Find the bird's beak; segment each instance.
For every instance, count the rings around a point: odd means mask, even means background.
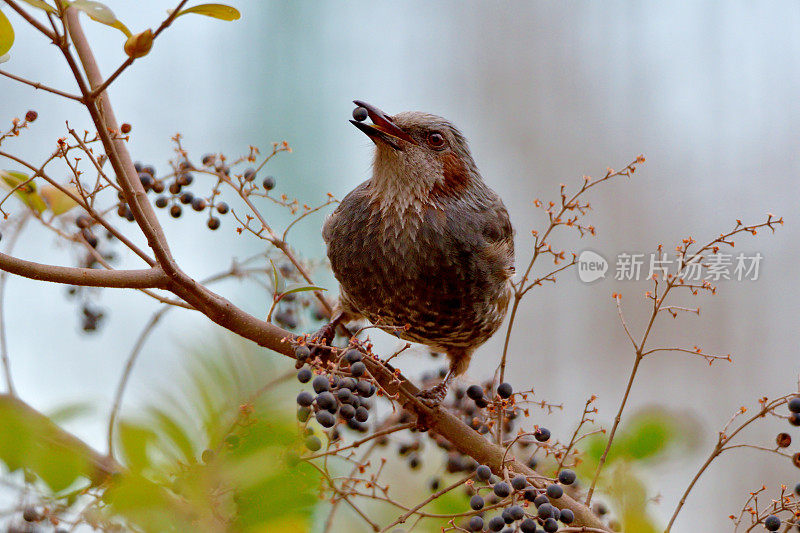
[[[372,105],[355,99],[355,104],[366,109],[373,124],[368,124],[350,119],[351,123],[371,138],[374,142],[379,139],[389,144],[396,149],[402,149],[402,145],[397,142],[398,139],[415,145],[418,144],[413,138],[400,128],[394,124],[392,117],[386,114],[378,108]]]

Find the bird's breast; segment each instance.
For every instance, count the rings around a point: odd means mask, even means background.
[[[497,276],[497,267],[481,249],[480,235],[474,231],[475,224],[462,223],[471,213],[455,213],[433,205],[413,205],[403,210],[387,210],[368,198],[345,198],[325,230],[329,256],[334,273],[351,303],[370,320],[398,326],[411,325],[406,338],[437,345],[475,343],[475,335],[488,337],[496,329],[505,312],[505,305],[500,305],[507,288],[507,280]]]

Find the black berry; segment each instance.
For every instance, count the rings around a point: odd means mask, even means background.
[[[341,388],[336,391],[336,396],[340,402],[345,403],[350,403],[353,401],[354,397],[350,389],[346,388]]]
[[[254,181],[254,180],[256,176],[256,172],[254,168],[247,168],[244,173],[243,176],[246,181]]]
[[[474,532],[481,531],[483,528],[484,523],[483,519],[479,516],[474,516],[469,519],[468,526],[469,530]]]
[[[540,427],[535,430],[534,436],[537,441],[544,442],[550,439],[552,433],[547,428]]]
[[[89,217],[85,215],[79,215],[76,219],[76,224],[78,228],[83,229],[90,227],[92,223],[92,219]]]
[[[350,366],[350,371],[353,376],[358,377],[362,376],[365,372],[366,368],[363,362],[356,362]]]
[[[554,508],[550,503],[546,503],[538,506],[538,516],[543,519],[550,518],[554,516]]]
[[[793,397],[788,403],[788,408],[790,412],[796,413],[800,413],[800,397]]]
[[[524,516],[524,511],[522,507],[518,505],[513,505],[507,509],[514,521],[521,520]]]
[[[192,203],[194,199],[194,197],[192,193],[187,191],[187,192],[182,193],[179,198],[180,202],[183,204],[187,205]]]
[[[548,497],[553,498],[551,499],[556,499],[560,498],[563,494],[563,488],[559,485],[553,484],[548,485],[546,490]]]
[[[475,510],[479,510],[483,508],[485,504],[483,497],[477,494],[476,494],[471,497],[470,501],[470,505],[471,509]]]
[[[511,493],[511,489],[507,483],[502,481],[495,484],[493,490],[496,495],[501,498],[505,498]]]
[[[303,383],[307,383],[312,379],[313,375],[312,371],[307,368],[302,368],[297,374],[297,378],[299,382]]]
[[[576,479],[576,475],[575,472],[569,469],[565,469],[560,471],[558,475],[558,481],[564,485],[570,485],[574,483]]]
[[[221,214],[226,214],[229,212],[229,208],[228,204],[224,202],[220,202],[220,203],[216,205],[216,210]]]
[[[524,490],[527,485],[527,481],[525,476],[519,475],[511,479],[511,484],[514,489],[518,491]]]
[[[181,206],[176,204],[171,207],[169,213],[170,211],[170,215],[174,218],[178,218],[182,215],[182,210]]]
[[[156,207],[161,208],[165,208],[168,204],[168,199],[164,196],[160,196],[156,198],[155,203]]]
[[[212,230],[217,230],[220,226],[220,221],[218,218],[214,217],[210,217],[207,222],[207,227]]]
[[[466,391],[467,396],[471,399],[475,401],[483,398],[483,389],[479,385],[473,384],[468,387]]]
[[[273,190],[276,184],[274,177],[270,176],[268,176],[263,180],[262,184],[263,188],[268,191]]]
[[[318,423],[324,427],[329,428],[334,426],[336,421],[333,414],[326,410],[322,410],[317,412],[315,417]]]
[[[140,181],[142,185],[145,190],[150,189],[154,185],[155,181],[151,174],[144,172],[140,172],[138,175]]]
[[[522,533],[536,533],[537,529],[537,525],[535,521],[531,518],[527,518],[520,523],[520,529]]]
[[[501,516],[495,516],[488,522],[488,527],[490,531],[499,532],[505,526],[505,522]]]
[[[777,516],[773,515],[770,515],[765,518],[764,523],[765,528],[769,531],[776,531],[780,528],[781,524],[781,520]]]
[[[548,504],[549,504],[549,500],[547,496],[546,495],[542,493],[543,494],[539,494],[533,499],[534,504],[537,508],[543,505]]]
[[[499,385],[497,389],[497,393],[501,398],[506,399],[512,395],[513,391],[511,384],[504,382]]]
[[[323,391],[316,397],[316,401],[317,405],[320,409],[331,409],[336,407],[337,403],[332,393],[328,391]]]
[[[350,364],[352,364],[361,361],[363,357],[359,351],[355,349],[348,349],[344,355],[344,359]]]
[[[359,122],[362,122],[368,118],[368,111],[363,107],[358,106],[354,109],[352,113],[353,119]]]
[[[356,412],[355,419],[360,422],[365,422],[368,420],[369,414],[368,410],[365,407],[361,406],[356,409]]]
[[[488,466],[484,465],[479,465],[476,470],[476,477],[482,481],[486,481],[490,479],[491,475],[491,470]]]
[[[557,532],[559,526],[554,518],[547,518],[543,524],[543,528],[546,533],[553,533]]]
[[[303,362],[309,358],[310,354],[310,349],[306,346],[298,346],[295,350],[295,356],[298,361]]]
[[[349,420],[355,417],[356,412],[356,408],[352,405],[348,404],[345,404],[340,407],[339,413],[342,418],[346,420]]]
[[[568,509],[562,509],[560,513],[560,521],[565,524],[569,524],[573,522],[574,520],[574,514],[572,510]]]
[[[306,407],[310,406],[313,403],[314,399],[313,395],[307,391],[301,391],[296,398],[298,405]]]

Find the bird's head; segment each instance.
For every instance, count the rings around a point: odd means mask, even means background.
[[[481,179],[471,155],[465,137],[455,126],[442,117],[420,112],[404,112],[391,116],[376,107],[356,99],[355,104],[365,109],[372,123],[350,120],[353,124],[372,139],[376,146],[373,177],[372,181],[378,193],[388,201],[405,205],[418,201],[433,202],[462,195],[468,188],[481,185]]]

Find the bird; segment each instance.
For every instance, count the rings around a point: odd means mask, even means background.
[[[514,232],[508,212],[498,194],[485,184],[472,157],[465,136],[449,121],[437,115],[413,111],[389,115],[371,104],[357,100],[351,123],[375,143],[372,176],[345,196],[324,222],[322,233],[333,273],[341,288],[330,322],[319,332],[331,342],[337,325],[365,318],[374,324],[397,326],[393,331],[401,339],[426,345],[433,351],[446,353],[450,368],[441,383],[420,392],[418,397],[433,407],[445,399],[449,382],[466,371],[473,353],[501,326],[511,298],[514,269]]]

